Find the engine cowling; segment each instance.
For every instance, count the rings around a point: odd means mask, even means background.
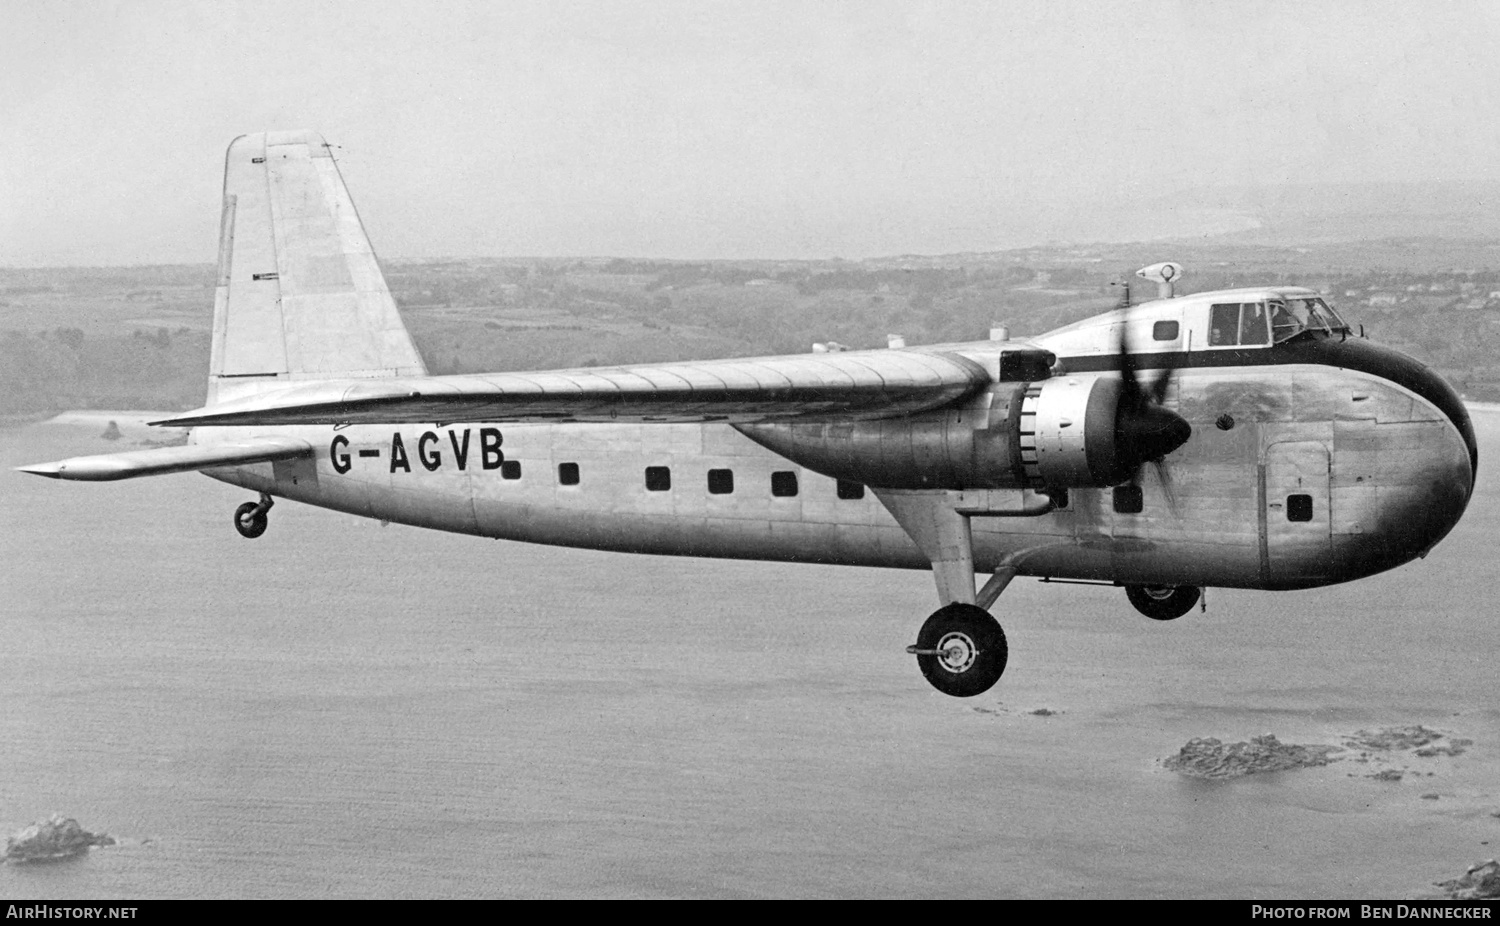
[[[1189,437],[1192,430],[1180,416],[1149,400],[1116,373],[1098,373],[1051,378],[1038,382],[998,383],[963,406],[906,418],[828,423],[793,423],[737,426],[742,433],[766,447],[823,475],[883,489],[1055,489],[1111,486],[1128,479],[1141,464],[1169,453]]]
[[[1062,488],[1099,487],[1116,484],[1125,477],[1117,463],[1116,422],[1123,382],[1115,376],[1062,377],[1028,385],[1022,400],[1018,437],[1024,474],[1029,486]]]

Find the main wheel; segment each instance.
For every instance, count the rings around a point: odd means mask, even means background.
[[[259,510],[260,506],[254,502],[247,502],[237,508],[234,515],[234,524],[237,530],[243,537],[253,539],[264,534],[268,526],[268,518],[265,512]]]
[[[956,697],[972,697],[985,692],[997,682],[1003,673],[1008,659],[1007,641],[1000,625],[987,611],[974,605],[955,603],[941,608],[926,620],[919,633],[915,649],[919,667],[926,679],[941,692]]]
[[[1133,606],[1144,615],[1154,620],[1162,621],[1173,620],[1187,613],[1200,599],[1200,589],[1192,586],[1168,586],[1126,585],[1126,594]]]

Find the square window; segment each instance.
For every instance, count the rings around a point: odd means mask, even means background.
[[[1179,322],[1175,320],[1165,321],[1156,321],[1153,326],[1153,339],[1157,341],[1170,341],[1179,339],[1180,329]]]
[[[1307,494],[1292,494],[1287,499],[1286,512],[1288,521],[1297,522],[1310,522],[1313,518],[1313,498]]]
[[[570,486],[579,484],[580,479],[579,464],[572,462],[562,463],[558,465],[558,480],[561,485]]]
[[[717,495],[729,494],[734,491],[734,482],[732,469],[710,469],[707,474],[707,484],[709,493]]]
[[[1265,304],[1261,303],[1247,303],[1242,305],[1242,310],[1239,337],[1239,343],[1243,345],[1263,345],[1269,343],[1269,330],[1268,317]]]
[[[671,476],[669,467],[661,466],[654,466],[645,468],[645,486],[648,491],[656,492],[669,491],[671,487]]]
[[[501,466],[501,475],[504,480],[520,480],[522,471],[521,463],[516,460],[503,460]]]
[[[1116,513],[1129,514],[1137,514],[1143,512],[1143,492],[1141,487],[1133,485],[1124,485],[1113,488],[1113,506]]]
[[[771,492],[774,497],[795,497],[798,493],[798,481],[796,471],[776,471],[771,474]]]
[[[1238,341],[1238,333],[1240,306],[1237,302],[1232,304],[1215,304],[1210,309],[1210,325],[1209,346],[1235,346]]]
[[[859,483],[843,480],[837,480],[837,498],[844,500],[858,500],[864,498],[865,492],[865,486]]]

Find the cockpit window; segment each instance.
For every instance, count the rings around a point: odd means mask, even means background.
[[[1209,347],[1247,346],[1263,346],[1269,343],[1268,310],[1265,302],[1213,304],[1210,309]]]
[[[1343,321],[1325,301],[1317,297],[1297,297],[1274,301],[1270,304],[1273,339],[1278,343],[1308,330],[1321,331],[1331,334],[1336,331],[1348,330],[1348,326]]]
[[[1211,307],[1209,344],[1214,347],[1231,346],[1237,344],[1237,334],[1240,305],[1236,303],[1230,304],[1216,304]]]
[[[1269,343],[1268,313],[1265,303],[1242,304],[1240,323],[1240,336],[1239,341],[1241,345],[1265,345]]]

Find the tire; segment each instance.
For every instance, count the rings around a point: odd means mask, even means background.
[[[1167,621],[1183,616],[1200,600],[1200,589],[1192,586],[1164,586],[1126,585],[1126,593],[1132,605],[1141,613],[1154,620]]]
[[[999,623],[985,610],[974,605],[954,603],[941,608],[927,619],[918,634],[917,647],[919,651],[946,650],[946,655],[918,652],[918,665],[924,676],[937,690],[954,697],[973,697],[990,689],[1004,673],[1008,657],[1006,638]]]
[[[268,529],[268,518],[264,512],[257,512],[259,505],[254,502],[247,502],[238,507],[234,514],[234,524],[238,532],[245,538],[252,539],[259,537]]]

